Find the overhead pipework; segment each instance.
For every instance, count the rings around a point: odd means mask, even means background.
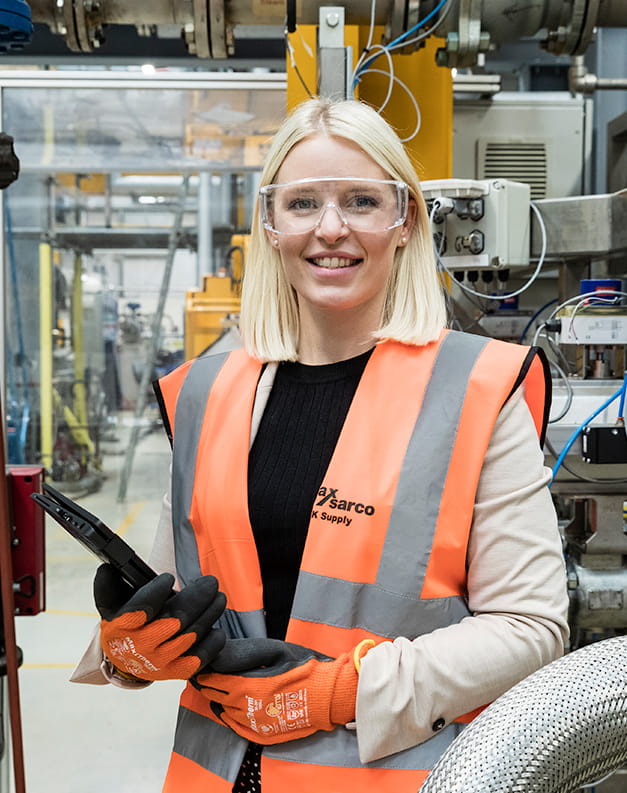
[[[464,67],[473,65],[479,56],[506,43],[545,32],[540,45],[556,55],[580,55],[588,48],[597,27],[627,27],[627,4],[620,0],[462,0],[379,0],[375,6],[375,23],[386,27],[386,39],[392,42],[412,30],[425,19],[429,30],[446,41],[437,56],[441,66]],[[107,27],[114,25],[134,25],[140,33],[168,37],[178,33],[183,37],[190,53],[202,58],[226,58],[234,54],[238,33],[251,25],[292,29],[298,24],[317,25],[322,2],[282,2],[262,3],[257,0],[189,0],[183,3],[172,0],[120,3],[115,0],[31,0],[30,4],[33,22],[46,24],[52,32],[63,36],[70,50],[88,53],[97,50],[105,40]],[[343,4],[346,25],[369,25],[371,20],[372,0],[348,0]],[[408,49],[413,44],[408,36]]]
[[[627,25],[627,5],[620,0],[534,0],[451,0],[451,7],[448,14],[437,24],[434,32],[445,39],[446,43],[437,56],[440,65],[452,67],[467,67],[475,64],[480,53],[486,53],[504,44],[540,34],[544,37],[538,39],[540,46],[555,55],[579,55],[584,53],[594,38],[595,29],[599,27],[622,27]],[[435,2],[420,2],[420,13],[436,6]]]

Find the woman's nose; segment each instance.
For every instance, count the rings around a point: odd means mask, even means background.
[[[349,229],[345,219],[339,207],[334,202],[328,202],[323,208],[319,219],[315,229],[316,234],[326,239],[336,239],[345,236],[349,233]]]

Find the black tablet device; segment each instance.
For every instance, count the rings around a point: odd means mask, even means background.
[[[102,561],[110,563],[119,571],[126,582],[136,589],[153,579],[157,575],[135,552],[127,543],[101,520],[64,495],[48,484],[43,483],[43,493],[32,493],[31,497],[70,534]]]

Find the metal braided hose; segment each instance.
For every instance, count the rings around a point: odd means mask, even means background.
[[[527,677],[486,708],[457,738],[440,759],[420,789],[420,793],[571,793],[587,783],[601,779],[627,762],[627,635],[597,642],[566,655]]]

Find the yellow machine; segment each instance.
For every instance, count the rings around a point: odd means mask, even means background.
[[[244,263],[248,248],[249,235],[233,235],[226,266],[222,268],[217,275],[203,275],[202,290],[187,291],[186,295],[184,333],[184,354],[186,360],[196,357],[221,336],[228,327],[237,324],[240,305],[240,287]]]

